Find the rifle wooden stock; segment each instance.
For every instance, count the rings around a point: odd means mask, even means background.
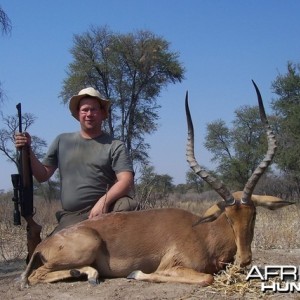
[[[26,228],[27,230],[27,243],[28,255],[26,261],[28,262],[34,251],[38,243],[42,242],[41,241],[40,235],[42,227],[34,221],[33,217],[35,213],[35,210],[33,204],[33,179],[30,158],[30,148],[26,145],[21,148],[18,152],[18,169],[20,177],[19,188],[19,202],[21,210],[21,216],[26,220],[27,224]],[[19,125],[19,132],[22,133],[22,125],[21,104],[19,103],[16,107],[18,111]]]

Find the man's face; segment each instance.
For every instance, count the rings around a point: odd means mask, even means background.
[[[88,97],[84,98],[80,101],[78,114],[80,123],[83,128],[86,129],[93,129],[99,127],[99,125],[101,129],[101,124],[104,119],[104,112],[100,105],[99,101],[96,99],[91,97]]]

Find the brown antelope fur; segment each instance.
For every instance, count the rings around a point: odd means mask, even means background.
[[[22,286],[31,285],[42,282],[53,282],[72,277],[78,277],[85,274],[90,283],[97,283],[100,278],[107,278],[126,277],[132,279],[154,282],[173,282],[197,284],[201,286],[210,285],[213,281],[213,275],[230,263],[235,263],[242,267],[250,264],[252,258],[251,245],[254,233],[256,206],[264,206],[270,209],[276,209],[293,203],[270,196],[261,196],[251,194],[258,180],[272,160],[276,148],[274,136],[268,126],[259,92],[253,81],[258,97],[262,119],[266,126],[268,141],[268,151],[264,160],[258,167],[245,186],[243,191],[230,193],[223,183],[214,178],[198,165],[194,156],[194,137],[193,128],[186,96],[186,108],[188,124],[188,130],[187,159],[191,167],[199,176],[205,180],[221,195],[224,200],[214,205],[205,212],[202,218],[185,210],[174,208],[168,208],[129,212],[111,213],[73,225],[47,238],[38,245],[26,269],[21,276]]]

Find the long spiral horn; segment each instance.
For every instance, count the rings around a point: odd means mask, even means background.
[[[257,183],[267,168],[271,163],[274,157],[277,148],[275,135],[271,129],[268,122],[265,111],[261,95],[256,83],[252,79],[252,82],[255,88],[257,95],[261,120],[265,127],[267,136],[268,146],[267,152],[263,160],[255,170],[251,176],[248,180],[243,190],[242,203],[247,203],[251,200],[251,196]]]
[[[210,185],[225,201],[227,205],[232,205],[236,202],[231,193],[224,184],[223,182],[217,179],[211,175],[203,168],[199,165],[195,158],[194,149],[194,131],[193,124],[189,108],[188,101],[188,92],[186,92],[185,105],[186,114],[188,131],[188,135],[186,153],[187,160],[192,170]]]

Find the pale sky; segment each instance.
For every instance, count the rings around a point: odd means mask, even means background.
[[[260,89],[268,113],[271,101],[276,96],[271,93],[271,84],[279,74],[286,74],[288,61],[300,63],[300,0],[255,0],[243,1],[189,0],[185,1],[163,0],[112,0],[108,1],[94,0],[53,0],[49,1],[37,0],[2,0],[0,4],[10,19],[13,27],[10,36],[0,36],[0,80],[8,98],[1,108],[4,114],[9,115],[17,113],[15,107],[18,102],[22,103],[23,113],[30,112],[39,118],[31,128],[30,133],[45,139],[49,145],[58,133],[75,131],[79,130],[79,124],[71,116],[67,107],[60,103],[59,95],[68,65],[73,60],[69,52],[73,44],[73,35],[83,33],[89,30],[90,26],[107,26],[115,32],[128,33],[138,30],[149,30],[170,42],[170,50],[180,53],[179,59],[186,69],[186,78],[181,84],[171,85],[162,92],[159,102],[162,107],[159,111],[160,118],[158,131],[147,139],[151,146],[150,157],[156,173],[172,175],[174,184],[185,183],[185,175],[189,169],[185,156],[186,137],[187,133],[184,109],[185,91],[189,91],[190,103],[195,129],[196,154],[199,164],[209,167],[213,166],[210,155],[203,146],[207,123],[220,119],[226,120],[229,126],[234,117],[234,111],[244,105],[256,105],[256,95],[250,79],[254,79]],[[0,153],[0,189],[11,190],[10,174],[16,172],[14,164],[6,162],[6,157]]]

